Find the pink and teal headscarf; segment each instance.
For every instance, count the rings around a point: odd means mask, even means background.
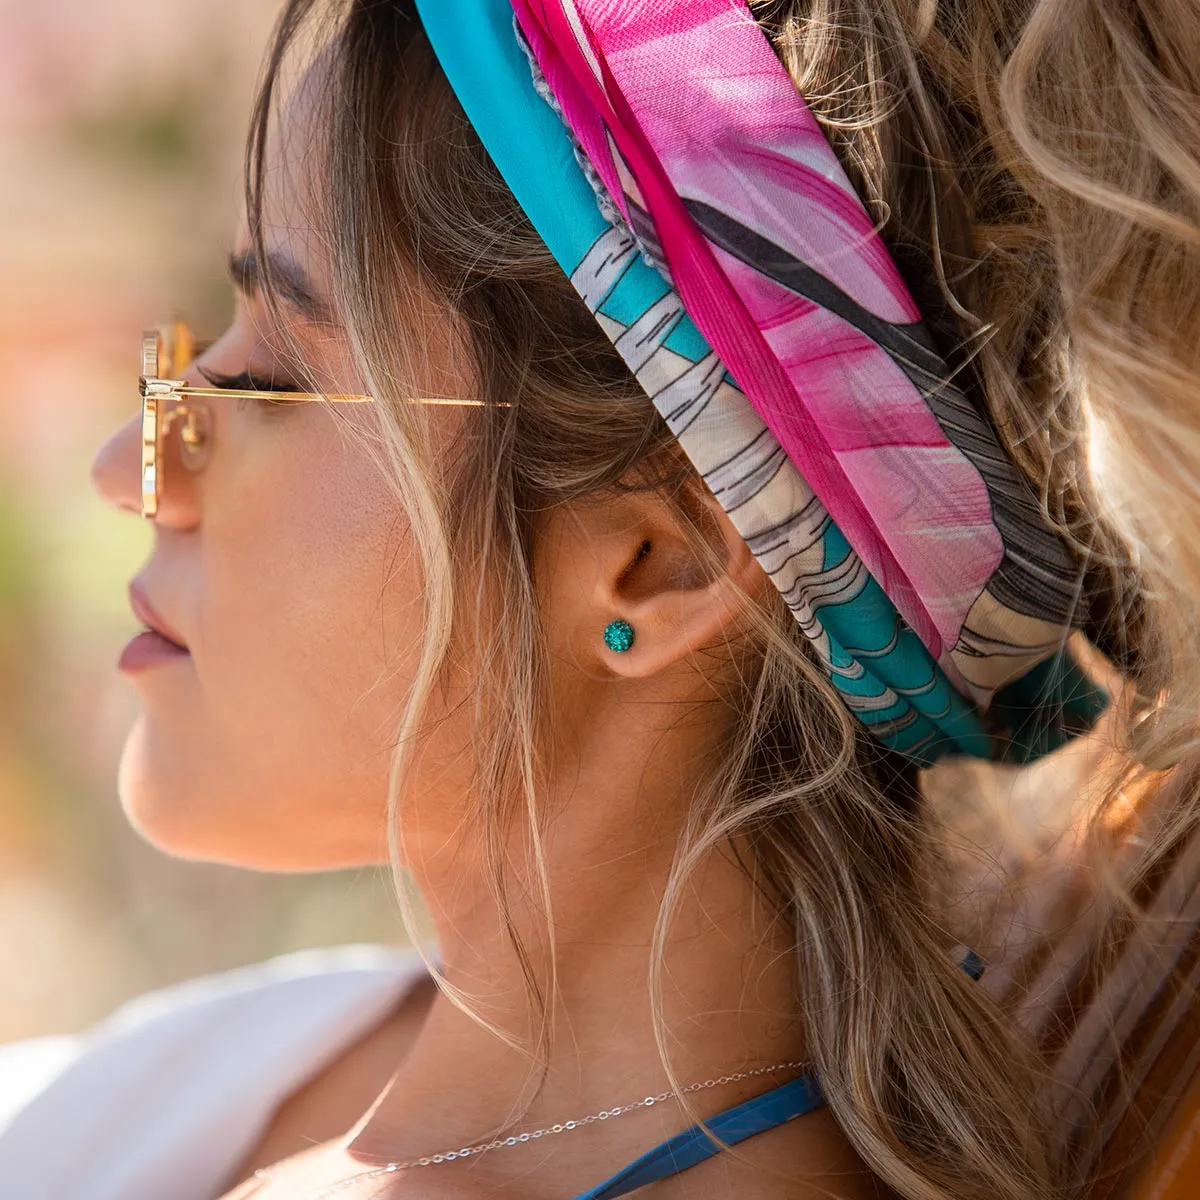
[[[1036,497],[1010,461],[985,414],[956,386],[886,248],[820,128],[742,0],[417,0],[427,35],[469,119],[527,215],[792,610],[846,704],[883,744],[924,764],[946,753],[1035,758],[1091,722],[1106,699],[1078,673],[1064,640],[1082,615],[1081,567],[1042,519]]]

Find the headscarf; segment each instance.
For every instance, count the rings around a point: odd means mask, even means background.
[[[1035,493],[1006,453],[985,411],[951,376],[874,224],[813,115],[742,0],[416,0],[425,30],[456,95],[513,194],[792,611],[847,707],[887,747],[926,765],[947,753],[1029,760],[1092,723],[1107,698],[1081,674],[1066,648],[1067,637],[1084,616],[1080,564],[1044,519]]]

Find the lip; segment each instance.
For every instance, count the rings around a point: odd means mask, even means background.
[[[174,632],[161,618],[150,603],[141,587],[135,582],[129,586],[129,602],[135,617],[148,628],[135,635],[122,651],[117,668],[125,674],[133,674],[165,662],[190,657],[190,652],[179,635]]]
[[[168,661],[190,658],[189,651],[152,630],[147,630],[135,635],[122,651],[118,663],[118,670],[125,674],[135,674]]]
[[[130,606],[135,617],[149,629],[181,649],[187,651],[185,640],[163,620],[151,604],[141,584],[136,581],[130,584],[128,591]]]

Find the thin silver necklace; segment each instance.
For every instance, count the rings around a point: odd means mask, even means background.
[[[390,1163],[357,1174],[337,1182],[312,1195],[308,1200],[322,1200],[363,1180],[376,1178],[410,1168],[429,1166],[457,1160],[575,1130],[597,1122],[613,1119],[638,1109],[649,1108],[672,1098],[733,1083],[742,1080],[789,1070],[807,1070],[808,1064],[792,1061],[726,1075],[646,1097],[637,1101],[543,1128],[410,1160]],[[254,1178],[266,1183],[271,1177],[268,1168],[254,1171]]]

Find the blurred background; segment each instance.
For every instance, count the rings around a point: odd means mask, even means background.
[[[149,548],[148,530],[137,519],[113,515],[89,492],[90,456],[111,429],[135,409],[140,328],[174,311],[188,316],[205,335],[218,332],[231,304],[223,267],[239,208],[241,139],[276,0],[36,0],[0,0],[0,381],[0,1041],[83,1028],[132,995],[169,982],[303,947],[349,941],[401,941],[390,881],[383,872],[336,873],[317,877],[276,877],[172,861],[142,842],[124,822],[115,794],[116,761],[135,708],[133,692],[115,670],[116,657],[135,626],[124,590]]]

